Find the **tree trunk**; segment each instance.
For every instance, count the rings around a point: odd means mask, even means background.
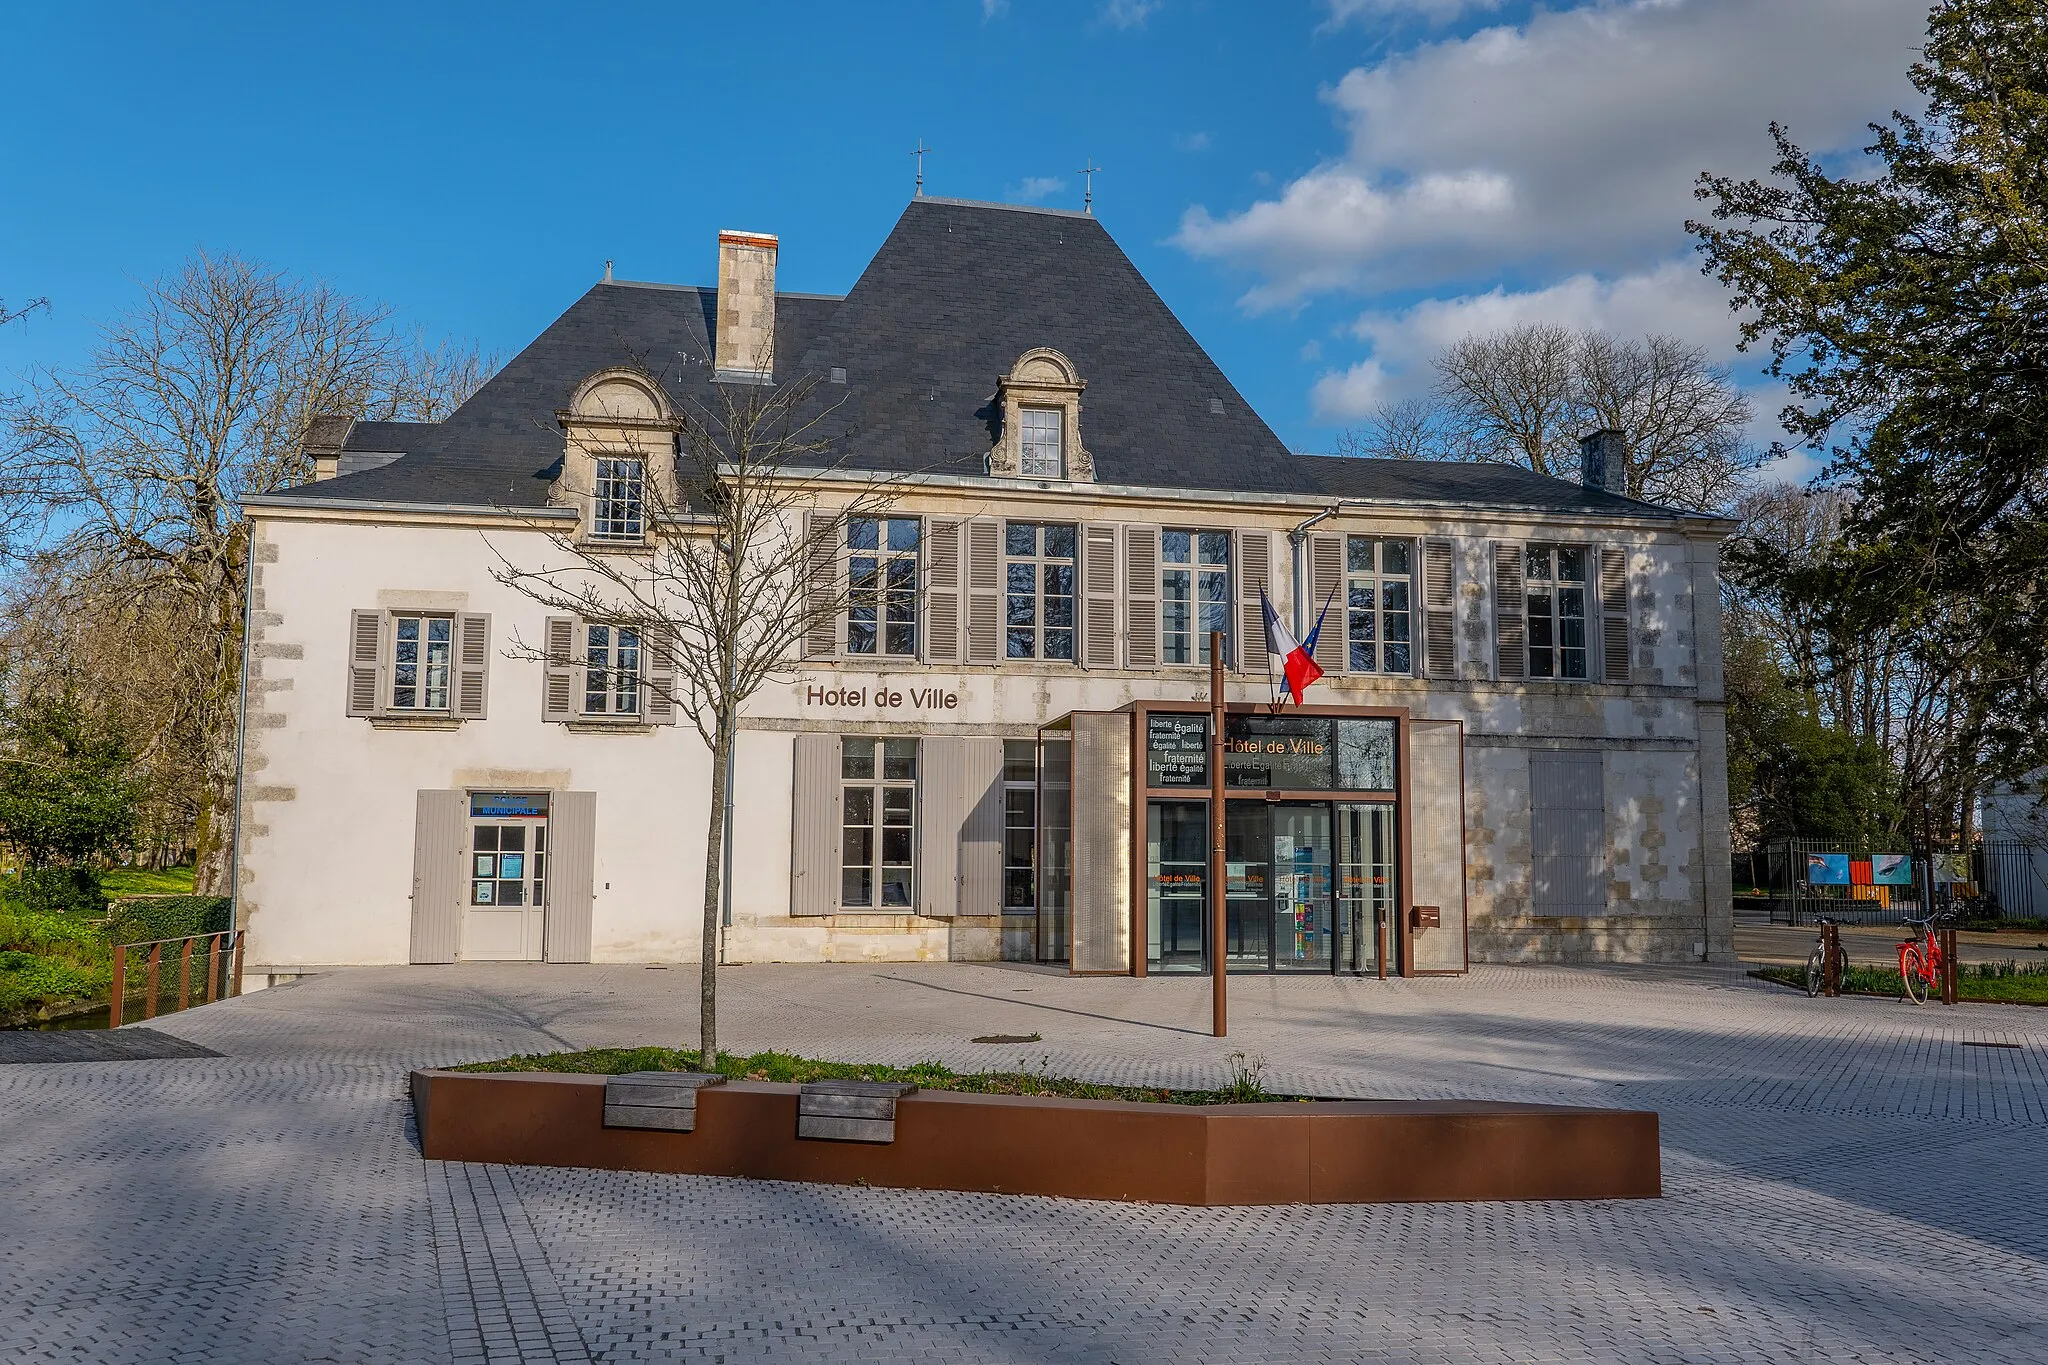
[[[716,1070],[717,1054],[716,1027],[716,977],[721,916],[721,882],[728,757],[733,742],[734,716],[723,709],[718,716],[711,758],[712,775],[706,845],[704,885],[700,1018],[700,1070]]]

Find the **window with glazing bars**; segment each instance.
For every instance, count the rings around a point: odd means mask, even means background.
[[[1527,605],[1528,676],[1532,678],[1587,679],[1586,620],[1587,568],[1589,556],[1586,548],[1532,544],[1525,547],[1525,589]]]
[[[877,739],[870,737],[844,737],[842,743],[842,887],[839,904],[846,908],[908,909],[912,906],[918,740],[914,739]]]
[[[593,715],[634,716],[640,713],[640,687],[641,653],[639,632],[634,627],[591,624],[586,627],[584,714]]]
[[[1007,522],[1005,528],[1006,601],[1005,606],[1006,657],[1016,659],[1038,658],[1071,662],[1075,657],[1076,528],[1071,525]]]
[[[1005,740],[1004,744],[1003,775],[1005,809],[1003,887],[1003,908],[1006,913],[1035,912],[1036,744],[1030,740]]]
[[[1163,660],[1169,664],[1209,664],[1210,631],[1224,633],[1226,661],[1231,653],[1230,533],[1166,528],[1161,536],[1161,621]]]
[[[1063,413],[1060,409],[1024,408],[1021,413],[1022,421],[1020,470],[1024,476],[1047,478],[1063,477]]]
[[[591,536],[602,539],[638,540],[644,535],[644,499],[645,461],[637,458],[603,457],[597,458]]]
[[[1406,675],[1413,672],[1412,641],[1412,542],[1405,540],[1350,536],[1346,545],[1346,623],[1349,670]]]
[[[392,710],[419,711],[446,710],[450,708],[450,684],[453,619],[447,616],[401,615],[392,617],[391,704]]]
[[[917,571],[921,521],[917,519],[857,517],[847,520],[846,537],[848,556],[848,607],[845,645],[847,653],[909,657],[917,654]]]

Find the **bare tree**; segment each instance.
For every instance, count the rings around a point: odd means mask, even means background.
[[[17,560],[52,555],[76,582],[112,594],[128,593],[184,623],[174,669],[185,687],[181,700],[204,739],[200,752],[196,884],[203,893],[228,894],[238,684],[247,575],[240,499],[302,482],[311,475],[302,440],[315,414],[421,419],[452,407],[480,367],[423,361],[390,326],[388,311],[234,256],[199,255],[146,289],[137,309],[105,328],[92,358],[75,372],[42,371],[27,395],[10,405],[6,448],[0,451],[0,495],[6,551]]]
[[[21,319],[38,310],[48,310],[49,302],[47,298],[39,298],[31,299],[25,304],[10,310],[4,298],[0,298],[0,326]]]
[[[1339,433],[1331,452],[1339,456],[1386,459],[1425,460],[1457,458],[1465,443],[1450,427],[1445,409],[1424,399],[1410,398],[1379,406],[1360,427]]]
[[[1734,386],[1728,370],[1710,365],[1705,349],[1669,336],[1652,334],[1637,342],[1593,331],[1580,336],[1575,365],[1575,405],[1582,428],[1607,427],[1625,433],[1629,491],[1637,497],[1685,507],[1712,508],[1727,506],[1741,491],[1763,454],[1745,443],[1744,432],[1754,413],[1749,400]]]
[[[1437,393],[1452,426],[1470,439],[1470,449],[1476,458],[1522,464],[1540,474],[1568,478],[1575,464],[1580,421],[1578,369],[1582,336],[1557,324],[1527,323],[1496,333],[1468,336],[1452,344],[1436,359]]]
[[[687,715],[710,754],[711,788],[703,877],[700,1032],[701,1066],[717,1065],[716,974],[729,765],[742,708],[767,682],[794,677],[807,634],[832,629],[849,601],[877,591],[876,583],[841,582],[836,561],[849,519],[875,516],[886,507],[885,487],[854,485],[850,499],[828,434],[832,408],[818,404],[815,379],[799,379],[774,385],[718,383],[712,401],[677,416],[673,479],[658,476],[671,466],[666,448],[645,448],[647,533],[645,550],[628,555],[569,533],[546,531],[553,561],[536,567],[498,551],[497,580],[550,610],[633,630],[642,649],[672,681],[657,686],[654,700]],[[515,635],[509,655],[587,670],[586,659],[562,658]],[[829,490],[836,502],[830,521],[807,533],[805,516]],[[557,494],[581,502],[591,490],[571,486]]]

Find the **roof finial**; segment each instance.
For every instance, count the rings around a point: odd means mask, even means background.
[[[1091,157],[1088,162],[1078,173],[1084,174],[1084,212],[1092,214],[1092,175],[1102,170],[1099,166],[1094,165]]]
[[[916,160],[916,173],[914,197],[922,199],[924,179],[922,168],[922,160],[924,155],[934,150],[925,145],[920,137],[918,145],[912,152]]]
[[[605,261],[605,268],[603,282],[607,284],[613,283],[613,262],[610,258]]]

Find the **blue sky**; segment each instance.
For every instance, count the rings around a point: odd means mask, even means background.
[[[1599,0],[1544,9],[1503,0],[1337,0],[1228,4],[1195,0],[960,0],[919,5],[688,5],[10,6],[0,25],[0,298],[50,297],[53,311],[0,333],[0,382],[84,356],[96,325],[195,249],[232,250],[388,304],[405,320],[509,355],[572,301],[613,258],[620,278],[709,283],[721,226],[780,233],[782,288],[843,293],[911,195],[913,145],[926,140],[928,193],[1079,208],[1081,165],[1098,163],[1096,213],[1285,441],[1316,450],[1364,411],[1426,383],[1428,353],[1460,332],[1530,318],[1683,334],[1732,359],[1733,327],[1713,286],[1698,279],[1682,229],[1696,170],[1761,171],[1773,116],[1818,148],[1854,147],[1861,125],[1909,99],[1903,73],[1923,25],[1923,0]]]

